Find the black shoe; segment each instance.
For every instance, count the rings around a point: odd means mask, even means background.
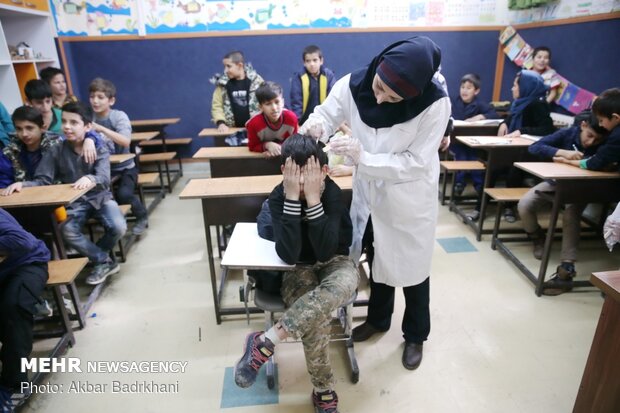
[[[364,323],[356,327],[352,331],[352,337],[354,342],[362,342],[367,340],[376,334],[388,331],[388,329],[382,330],[376,328],[369,323],[365,321]]]
[[[461,197],[464,191],[465,187],[466,186],[462,183],[458,182],[459,183],[455,183],[453,192],[455,197]]]
[[[571,291],[573,287],[573,283],[572,279],[576,276],[576,272],[573,266],[573,270],[568,270],[561,265],[557,267],[556,272],[551,279],[543,284],[543,289],[542,294],[548,296],[556,296],[561,294],[567,292]]]
[[[402,363],[405,368],[409,370],[414,370],[418,368],[421,363],[423,355],[423,345],[411,342],[405,342],[405,345],[402,358]]]

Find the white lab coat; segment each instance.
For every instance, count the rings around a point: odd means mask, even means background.
[[[349,74],[336,83],[324,103],[316,107],[307,122],[322,121],[325,134],[331,135],[344,120],[351,126],[353,136],[361,141],[363,151],[354,175],[351,214],[353,225],[353,241],[350,255],[356,262],[361,254],[361,242],[370,214],[373,222],[375,255],[373,265],[373,280],[395,287],[405,287],[419,284],[429,277],[438,211],[438,193],[439,161],[437,152],[451,113],[451,105],[448,97],[438,100],[413,119],[390,127],[377,129],[367,126],[361,119],[349,88]]]

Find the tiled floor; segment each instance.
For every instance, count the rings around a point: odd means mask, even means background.
[[[341,412],[501,412],[571,412],[603,300],[598,292],[569,293],[556,297],[535,297],[531,283],[496,251],[490,249],[488,235],[478,244],[471,230],[441,206],[431,281],[432,333],[424,348],[424,360],[418,371],[406,371],[400,363],[403,344],[400,328],[403,305],[402,294],[398,294],[392,329],[382,336],[355,346],[360,368],[360,382],[352,385],[342,344],[333,344],[332,352]],[[310,394],[311,390],[300,343],[277,346],[278,390],[270,393],[262,380],[247,392],[232,387],[231,368],[241,354],[244,335],[262,327],[262,315],[253,315],[249,327],[244,317],[229,317],[219,326],[215,324],[206,258],[200,201],[180,201],[176,196],[185,183],[183,179],[151,216],[149,233],[133,247],[128,259],[91,310],[88,327],[76,333],[77,344],[66,356],[81,358],[82,366],[88,361],[188,361],[186,373],[59,373],[49,376],[49,382],[63,385],[63,394],[41,394],[34,397],[23,411],[52,413],[141,412],[311,412]],[[602,242],[586,242],[578,268],[585,278],[590,271],[618,268],[617,254],[606,254]],[[130,382],[178,383],[178,394],[114,394],[109,390],[113,381]],[[109,385],[105,394],[69,394],[68,388],[77,381]],[[196,164],[186,166],[186,178],[207,176],[205,166]],[[238,300],[238,282],[233,279],[224,294],[230,304]],[[536,266],[527,244],[517,249],[528,265]],[[356,322],[362,322],[365,308],[355,308]]]

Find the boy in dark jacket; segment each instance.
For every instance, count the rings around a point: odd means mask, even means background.
[[[47,264],[50,259],[50,253],[43,242],[24,230],[10,214],[0,208],[0,342],[1,346],[0,359],[2,366],[0,377],[0,408],[1,412],[12,411],[11,395],[20,391],[20,383],[28,381],[27,374],[21,371],[20,364],[22,358],[29,358],[32,350],[35,305],[45,286],[48,278],[48,269]]]
[[[567,160],[576,160],[594,155],[607,134],[606,130],[598,125],[596,117],[590,112],[586,111],[577,116],[573,127],[562,129],[537,141],[528,148],[530,153],[546,161],[560,157]],[[577,249],[580,233],[580,217],[587,204],[570,204],[565,207],[562,221],[563,227],[562,248],[560,257],[561,263],[556,272],[556,276],[546,283],[542,292],[546,295],[557,295],[572,289],[572,279],[576,273],[574,263],[577,258]],[[548,196],[542,195],[555,192],[555,181],[543,181],[529,190],[518,203],[518,209],[525,230],[534,244],[533,254],[536,259],[541,259],[544,247],[545,235],[537,220],[537,211],[551,206]]]
[[[284,274],[281,291],[284,301],[288,308],[277,323],[267,332],[253,332],[246,336],[244,354],[235,367],[235,383],[241,387],[249,387],[255,382],[259,369],[273,354],[276,345],[290,335],[303,341],[307,366],[314,388],[312,399],[317,412],[336,412],[338,400],[333,388],[335,383],[329,359],[329,324],[332,312],[349,301],[353,296],[357,287],[359,278],[357,266],[348,256],[352,235],[352,226],[347,207],[342,203],[341,190],[327,175],[327,156],[315,140],[307,136],[296,134],[286,140],[282,147],[283,171],[283,182],[274,189],[268,199],[272,218],[276,251],[282,260],[290,264],[297,264],[295,269]]]

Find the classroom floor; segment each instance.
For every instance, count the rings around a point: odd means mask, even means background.
[[[417,371],[404,370],[400,362],[403,344],[400,328],[403,305],[402,294],[397,294],[396,310],[391,331],[355,347],[360,368],[360,383],[351,384],[342,342],[331,345],[341,412],[499,412],[571,412],[604,299],[594,290],[557,296],[536,298],[532,284],[505,258],[490,248],[489,235],[476,243],[473,232],[445,207],[440,207],[431,281],[432,332],[424,348],[424,360]],[[241,354],[245,334],[262,327],[262,315],[253,315],[249,327],[244,317],[226,317],[219,327],[215,322],[207,264],[200,201],[180,201],[177,196],[187,179],[208,176],[207,164],[188,164],[174,194],[167,196],[150,217],[150,229],[132,249],[126,262],[90,310],[87,328],[76,333],[77,344],[66,355],[80,358],[83,366],[89,361],[187,361],[186,373],[169,374],[163,373],[59,373],[49,376],[49,383],[62,385],[62,394],[36,394],[22,412],[216,412],[244,413],[313,411],[310,401],[311,385],[306,371],[301,343],[287,343],[277,346],[278,386],[270,392],[263,377],[249,390],[238,390],[231,379],[231,369]],[[584,278],[592,271],[618,269],[617,253],[606,254],[602,241],[585,243],[578,269]],[[112,381],[178,384],[178,394],[112,394]],[[69,387],[88,383],[92,385],[108,384],[106,393],[70,394]],[[232,280],[226,290],[226,302],[238,305],[238,281]],[[356,324],[363,321],[365,308],[355,308]],[[526,244],[519,250],[524,258],[532,254]],[[536,266],[534,258],[526,262]]]

